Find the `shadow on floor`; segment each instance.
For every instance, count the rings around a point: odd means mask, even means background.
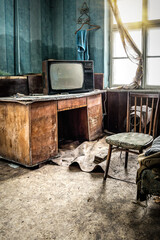
[[[27,173],[31,170],[30,169],[22,166],[20,165],[15,164],[9,161],[2,159],[0,161],[0,181],[5,181],[11,178],[13,178],[18,177]]]

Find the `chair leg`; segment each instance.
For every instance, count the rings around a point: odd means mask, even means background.
[[[108,175],[108,173],[110,162],[112,149],[112,145],[109,144],[109,146],[107,158],[106,163],[106,167],[104,175],[104,179],[105,181]]]
[[[125,152],[125,169],[127,169],[128,161],[128,152]]]

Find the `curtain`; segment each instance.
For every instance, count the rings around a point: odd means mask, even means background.
[[[141,87],[141,85],[143,77],[143,57],[141,52],[136,45],[134,41],[130,35],[128,31],[122,22],[117,4],[117,0],[108,0],[110,6],[114,15],[115,19],[117,23],[118,31],[119,31],[121,40],[125,51],[128,58],[135,64],[137,64],[137,70],[134,78],[131,84],[124,86],[121,87],[124,88],[137,88]]]

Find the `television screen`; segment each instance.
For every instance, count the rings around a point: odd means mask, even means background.
[[[50,65],[50,69],[49,74],[50,72],[50,78],[51,86],[52,90],[62,90],[60,89],[67,90],[78,89],[82,88],[84,80],[84,74],[83,67],[82,63],[58,63],[58,62]]]

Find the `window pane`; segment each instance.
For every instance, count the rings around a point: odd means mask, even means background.
[[[160,86],[160,58],[148,58],[147,61],[147,85],[149,85]]]
[[[113,33],[113,57],[126,57],[126,54],[124,49],[122,43],[119,32],[118,31]],[[137,46],[140,50],[142,49],[141,42],[141,30],[133,30],[129,31],[130,34]],[[132,50],[131,52],[133,52]]]
[[[133,63],[128,59],[114,59],[113,62],[113,66],[112,64],[113,69],[112,70],[112,74],[113,84],[119,85],[122,84],[128,84],[132,82],[134,77],[135,77],[136,73],[137,65]]]
[[[148,19],[151,20],[156,19],[160,19],[160,0],[148,0]]]
[[[149,29],[148,32],[148,51],[147,55],[150,56],[160,56],[160,28],[152,28],[154,29]]]
[[[119,10],[121,18],[124,23],[131,22],[143,21],[142,20],[142,0],[117,0]],[[114,24],[116,24],[115,18],[113,21]]]

